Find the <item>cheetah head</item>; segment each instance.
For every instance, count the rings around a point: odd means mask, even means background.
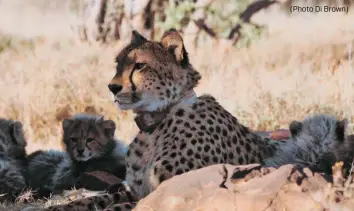
[[[116,72],[108,87],[113,97],[115,103],[120,109],[125,110],[131,109],[136,112],[143,111],[151,112],[160,110],[177,101],[187,92],[192,90],[197,84],[201,77],[199,73],[195,70],[189,62],[188,54],[185,49],[182,37],[176,30],[172,29],[164,34],[159,42],[149,41],[135,30],[132,32],[131,41],[129,45],[122,49],[116,58]]]
[[[325,115],[314,115],[305,119],[301,122],[297,121],[293,121],[289,126],[289,129],[294,141],[295,141],[301,146],[305,146],[309,141],[311,144],[311,150],[315,151],[317,154],[322,155],[317,165],[320,166],[320,169],[324,169],[326,172],[331,173],[332,171],[331,169],[335,162],[342,161],[344,162],[344,168],[350,169],[354,156],[354,135],[346,136],[348,121],[345,117],[343,120],[339,120],[334,117],[329,116]]]
[[[322,145],[326,147],[331,144],[338,143],[342,143],[345,141],[346,131],[348,120],[344,119],[339,121],[335,117],[324,115],[313,115],[306,118],[301,122],[297,121],[292,121],[289,127],[290,133],[292,137],[293,137],[295,141],[306,141],[310,140],[314,142],[313,143]]]
[[[21,122],[0,118],[0,153],[6,154],[6,155],[11,157],[20,159],[24,159],[26,154],[25,149],[27,143],[24,136],[23,127]]]
[[[76,114],[73,118],[69,119],[64,119],[62,123],[63,130],[64,132],[63,137],[63,141],[67,151],[72,158],[76,161],[82,161],[82,162],[97,158],[101,158],[112,151],[114,147],[114,134],[116,126],[112,120],[104,120],[103,116],[99,116],[84,114]]]

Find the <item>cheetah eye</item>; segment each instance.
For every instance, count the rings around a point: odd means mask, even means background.
[[[143,69],[146,65],[146,63],[136,63],[134,67],[135,70],[139,70]]]
[[[89,138],[86,140],[88,144],[89,143],[90,143],[94,141],[94,139],[93,138]]]

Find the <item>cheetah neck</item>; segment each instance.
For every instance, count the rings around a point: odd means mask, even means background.
[[[166,107],[160,110],[151,112],[144,111],[138,112],[134,120],[140,130],[145,132],[152,133],[155,129],[161,122],[169,113],[171,109],[177,107],[182,104],[192,104],[196,101],[197,97],[195,92],[196,91],[193,90],[186,92],[176,101],[170,104]]]

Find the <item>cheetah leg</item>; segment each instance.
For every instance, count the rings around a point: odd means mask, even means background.
[[[112,194],[108,194],[97,196],[90,197],[74,201],[70,203],[62,205],[54,206],[50,207],[44,210],[51,211],[78,211],[97,210],[104,209],[113,205],[118,204],[123,204],[128,203],[133,200],[132,199],[132,198],[128,192],[124,191],[120,192],[119,192]]]

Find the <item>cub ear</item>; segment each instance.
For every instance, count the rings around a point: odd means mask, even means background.
[[[64,131],[66,130],[72,125],[73,121],[74,120],[68,119],[64,119],[62,123],[62,127]]]
[[[23,126],[21,122],[17,121],[15,121],[11,126],[11,135],[16,143],[21,145],[26,146],[26,141],[24,137]]]
[[[131,40],[131,44],[133,44],[138,45],[148,41],[147,39],[138,32],[135,30],[132,31]]]
[[[346,131],[348,123],[348,119],[346,118],[342,119],[344,120],[338,121],[337,120],[336,127],[336,131],[335,129],[336,136],[339,141],[344,141],[346,137]]]
[[[300,132],[302,129],[302,123],[297,121],[292,121],[289,126],[289,129],[292,137],[296,137]]]
[[[173,28],[164,33],[161,39],[161,43],[168,51],[172,53],[172,54],[175,58],[178,64],[182,65],[183,66],[189,63],[188,55],[185,49],[183,39],[181,35]]]
[[[116,129],[116,125],[114,121],[110,120],[105,120],[99,123],[99,124],[103,130],[106,136],[110,137],[111,138],[115,137],[114,136],[114,134]]]

